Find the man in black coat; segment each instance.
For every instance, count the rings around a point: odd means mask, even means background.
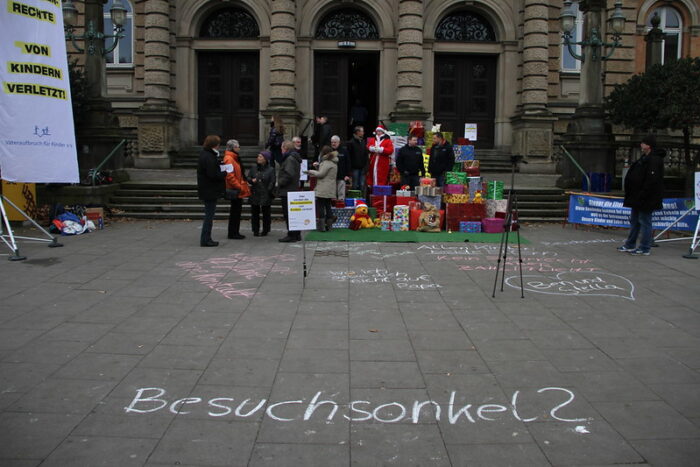
[[[654,210],[661,209],[664,191],[664,164],[665,150],[657,148],[655,135],[650,134],[642,139],[641,146],[642,155],[629,169],[625,178],[624,185],[625,195],[624,206],[631,208],[630,224],[631,228],[626,241],[623,246],[618,247],[618,251],[628,252],[634,255],[641,255],[646,256],[650,255],[652,240],[652,214]],[[636,246],[639,235],[639,247]]]
[[[321,115],[316,117],[315,121],[314,132],[311,139],[315,149],[314,158],[317,159],[321,148],[326,145],[330,146],[333,132],[332,127],[328,121],[327,116]]]
[[[214,135],[210,135],[205,138],[202,149],[199,155],[197,173],[197,187],[199,199],[203,201],[204,205],[204,218],[201,231],[200,240],[200,246],[205,247],[213,247],[218,246],[218,242],[212,240],[211,236],[214,216],[216,209],[217,199],[222,196],[225,191],[225,180],[226,172],[221,170],[218,148],[220,144],[220,137]]]
[[[283,213],[287,229],[287,235],[277,241],[282,242],[296,242],[301,240],[301,231],[289,231],[288,204],[288,192],[298,190],[299,185],[301,161],[301,155],[296,152],[291,141],[287,140],[282,143],[283,159],[278,175],[277,186],[277,194],[281,197]]]
[[[409,136],[408,140],[408,144],[399,149],[396,161],[397,170],[401,173],[402,185],[409,185],[413,190],[419,183],[419,177],[424,175],[425,169],[424,170],[423,154],[421,148],[417,146],[417,136]]]
[[[346,142],[346,146],[350,160],[352,183],[353,190],[360,190],[364,191],[365,181],[365,174],[369,161],[369,157],[366,140],[364,136],[364,128],[361,126],[355,126],[352,138]]]
[[[445,177],[445,173],[452,170],[455,161],[455,157],[452,145],[448,143],[441,132],[438,132],[433,135],[433,145],[430,154],[428,170],[430,173],[431,177],[436,179],[436,185],[441,187],[444,186]]]

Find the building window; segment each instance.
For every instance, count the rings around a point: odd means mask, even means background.
[[[495,41],[496,37],[493,29],[487,20],[476,13],[464,11],[460,11],[449,15],[441,20],[436,29],[435,38],[440,41],[463,42],[472,42]]]
[[[324,17],[317,27],[315,39],[341,40],[374,40],[379,39],[378,29],[372,20],[363,12],[351,9],[342,9],[333,11]]]
[[[250,13],[240,8],[225,8],[215,12],[205,20],[200,31],[200,37],[207,38],[248,39],[256,39],[260,36],[258,25],[256,21]]]
[[[116,48],[105,57],[107,66],[112,67],[128,67],[133,66],[133,42],[134,38],[133,17],[133,9],[130,2],[127,0],[121,4],[127,9],[127,14],[123,29],[124,37],[119,40]],[[114,34],[114,28],[110,16],[110,9],[112,8],[113,0],[108,0],[103,7],[103,13],[104,33],[107,35]],[[115,39],[106,39],[105,46],[108,50],[113,44]]]
[[[663,42],[662,53],[662,64],[668,61],[676,60],[681,57],[682,49],[681,45],[682,33],[682,22],[680,14],[674,9],[670,7],[661,7],[652,11],[648,18],[647,25],[647,33],[652,27],[651,20],[656,13],[660,18],[660,23],[659,27],[665,35]]]
[[[581,67],[581,62],[575,58],[570,52],[568,47],[563,43],[563,39],[562,37],[561,54],[561,71],[565,72],[580,73]],[[576,13],[576,17],[575,26],[571,33],[570,41],[574,42],[581,42],[583,37],[583,14],[579,9],[578,2],[572,4],[572,7]],[[581,45],[572,45],[571,47],[577,55],[581,55]]]

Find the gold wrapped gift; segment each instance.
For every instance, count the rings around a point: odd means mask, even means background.
[[[469,202],[469,194],[443,194],[443,200],[445,203],[458,204],[464,204]]]

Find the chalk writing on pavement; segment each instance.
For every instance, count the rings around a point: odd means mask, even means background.
[[[551,277],[530,275],[523,276],[523,287],[526,291],[544,294],[572,296],[608,296],[634,300],[634,285],[629,279],[615,274],[598,272],[587,273],[581,272],[574,273],[564,272]],[[520,280],[518,276],[512,276],[505,280],[507,285],[514,288],[520,289]]]

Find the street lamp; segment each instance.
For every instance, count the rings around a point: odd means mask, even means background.
[[[590,47],[592,60],[606,60],[610,58],[617,47],[621,45],[620,39],[624,28],[626,19],[622,13],[622,1],[616,1],[614,12],[608,20],[609,27],[613,41],[612,43],[608,43],[604,42],[604,38],[597,27],[592,27],[589,32],[588,37],[579,42],[572,40],[572,33],[575,26],[576,15],[572,7],[572,1],[566,0],[564,3],[564,9],[559,17],[561,29],[563,33],[564,43],[572,56],[579,61],[584,62],[586,57],[585,53],[578,55],[572,46],[579,45],[583,48]],[[604,55],[600,53],[602,48],[609,48],[608,53]]]
[[[77,24],[78,16],[78,11],[71,0],[67,0],[62,6],[65,34],[66,40],[70,39],[76,49],[81,53],[85,50],[77,45],[76,40],[84,40],[87,44],[87,54],[94,55],[99,51],[103,57],[112,52],[117,47],[119,40],[125,36],[123,26],[126,21],[127,11],[121,0],[115,0],[110,10],[110,16],[116,34],[111,35],[107,35],[99,31],[91,18],[87,23],[85,33],[81,35],[74,34],[73,30]],[[109,48],[105,48],[105,39],[114,39],[113,44]]]

